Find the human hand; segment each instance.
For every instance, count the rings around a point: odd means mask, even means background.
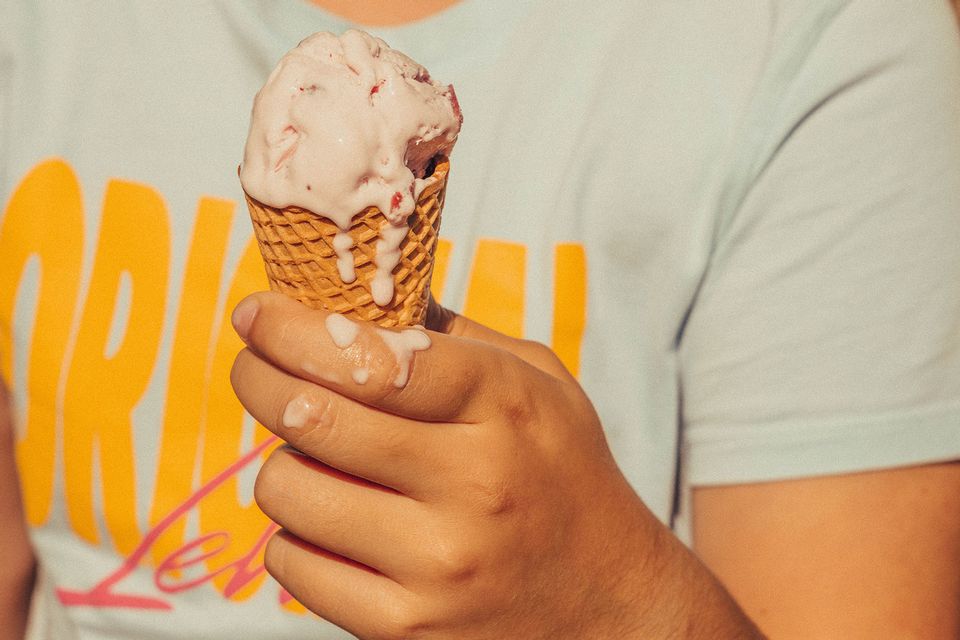
[[[238,356],[232,372],[232,384],[245,407],[262,424],[292,445],[278,449],[264,465],[257,480],[256,499],[265,513],[284,528],[266,547],[266,568],[305,606],[361,638],[627,638],[654,604],[648,592],[670,537],[634,494],[613,461],[594,410],[580,387],[546,347],[513,339],[447,313],[431,312],[431,321],[451,333],[428,332],[430,347],[414,354],[408,375],[375,326],[327,322],[329,313],[311,310],[279,294],[265,293],[249,296],[234,312],[235,327],[248,346]]]

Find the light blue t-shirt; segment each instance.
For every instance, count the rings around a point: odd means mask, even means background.
[[[655,513],[689,535],[688,493],[693,486],[768,481],[960,458],[960,46],[947,2],[750,0],[736,2],[515,0],[464,0],[442,14],[401,28],[369,29],[455,87],[466,119],[452,162],[435,288],[445,304],[505,332],[551,344],[580,379],[601,417],[611,448],[625,475]],[[294,609],[261,569],[262,544],[273,530],[251,501],[256,462],[273,443],[239,409],[224,375],[239,344],[224,319],[239,296],[264,285],[237,177],[253,95],[281,55],[309,33],[354,26],[300,0],[79,3],[2,1],[0,66],[0,361],[15,402],[26,509],[49,584],[37,618],[65,611],[85,638],[341,638],[347,634]]]

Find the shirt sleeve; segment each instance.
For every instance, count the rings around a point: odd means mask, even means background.
[[[744,153],[727,194],[733,204],[719,214],[711,261],[680,338],[683,475],[691,486],[750,482],[858,471],[960,458],[960,48],[954,18],[945,2],[909,3],[851,1],[822,27],[805,52],[770,52],[770,65],[743,130],[753,132],[753,156]]]

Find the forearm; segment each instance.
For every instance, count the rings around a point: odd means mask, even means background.
[[[751,640],[765,638],[720,583],[690,551],[676,539],[671,537],[670,544],[675,547],[673,564],[665,572],[669,577],[662,580],[667,587],[663,590],[662,599],[673,604],[674,608],[671,624],[663,637],[674,637],[692,640],[706,640],[718,638]]]
[[[655,546],[641,574],[634,575],[629,581],[637,591],[636,600],[644,603],[639,615],[625,628],[626,634],[622,637],[650,639],[714,640],[721,637],[727,640],[759,640],[765,637],[737,604],[723,586],[703,564],[665,527],[660,526]]]
[[[0,613],[0,640],[20,640],[24,635],[35,574],[35,557],[30,544],[24,519],[14,453],[14,437],[10,409],[5,390],[0,382],[0,524]]]

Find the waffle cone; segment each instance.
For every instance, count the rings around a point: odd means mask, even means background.
[[[263,204],[245,193],[246,199],[271,289],[288,295],[313,308],[324,309],[358,320],[375,322],[385,327],[423,325],[426,318],[434,252],[437,241],[450,161],[444,158],[436,166],[432,181],[424,188],[408,221],[409,231],[400,246],[401,260],[393,270],[394,294],[390,304],[381,307],[374,302],[371,287],[376,270],[374,258],[381,227],[390,222],[377,207],[369,207],[353,217],[349,233],[355,243],[352,249],[356,273],[355,282],[344,283],[340,276],[333,241],[339,229],[331,220],[298,207],[276,208]]]

